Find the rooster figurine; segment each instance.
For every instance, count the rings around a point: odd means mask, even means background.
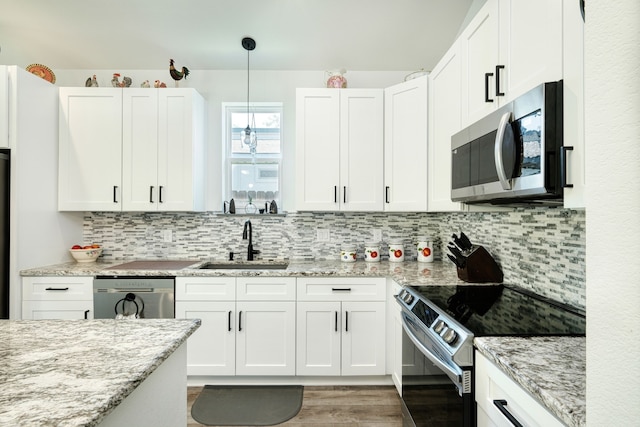
[[[98,84],[95,73],[92,77],[87,78],[85,85],[87,87],[98,87]]]
[[[174,60],[170,58],[170,65],[169,69],[171,77],[176,81],[176,86],[178,83],[178,81],[184,78],[186,79],[189,74],[189,72],[188,68],[183,66],[180,72],[174,66]]]

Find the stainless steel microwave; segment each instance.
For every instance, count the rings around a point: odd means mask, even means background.
[[[451,200],[472,203],[513,204],[529,203],[558,204],[562,202],[564,184],[566,180],[565,153],[567,148],[563,147],[563,86],[562,81],[541,84],[451,137],[452,182]]]

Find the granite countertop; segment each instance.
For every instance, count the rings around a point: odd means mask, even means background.
[[[132,270],[118,269],[117,266],[127,261],[118,261],[87,263],[79,263],[73,262],[29,269],[21,271],[21,276],[76,276],[121,275],[158,276],[166,275],[188,277],[200,276],[205,277],[224,276],[303,277],[390,277],[401,285],[421,286],[426,285],[451,285],[466,284],[457,277],[456,267],[449,261],[444,262],[440,261],[429,263],[423,263],[415,261],[405,261],[400,263],[385,261],[374,263],[359,261],[352,263],[348,263],[337,260],[333,261],[288,261],[288,268],[280,270],[251,270],[229,269],[217,270],[199,269],[200,266],[212,260],[202,261],[194,260],[190,266],[176,270],[157,269],[141,270]],[[250,264],[252,262],[229,262],[215,260],[216,263]],[[280,263],[284,260],[271,260],[266,262]],[[265,263],[263,259],[253,263]]]
[[[528,392],[537,398],[552,413],[569,426],[586,426],[586,339],[582,337],[476,337],[474,343],[479,352],[485,356]]]
[[[138,321],[128,320],[52,320],[22,321],[4,320],[0,321],[0,413],[0,426],[95,426],[120,403],[188,338],[200,325],[200,320],[185,320],[163,319]]]

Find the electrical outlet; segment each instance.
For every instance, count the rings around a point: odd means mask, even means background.
[[[380,229],[372,229],[372,238],[373,242],[382,242],[382,230]]]
[[[316,240],[319,242],[329,242],[330,240],[330,231],[327,229],[317,229],[317,233]]]
[[[172,242],[173,240],[173,235],[172,230],[163,230],[162,235],[163,233],[163,238],[164,242]]]

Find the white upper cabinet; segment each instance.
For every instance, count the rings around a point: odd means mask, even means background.
[[[297,89],[296,98],[296,209],[303,211],[382,211],[383,119],[383,91],[379,89]]]
[[[108,211],[121,210],[122,154],[122,88],[73,88],[60,88],[59,149],[59,209],[63,211]]]
[[[203,139],[204,99],[192,89],[80,88],[60,88],[60,152],[59,209],[73,211],[191,211],[204,209],[203,176]]]
[[[464,61],[462,85],[463,96],[462,123],[463,127],[475,122],[505,103],[546,81],[556,81],[562,79],[562,2],[555,0],[528,2],[517,0],[488,0],[459,37]]]
[[[461,67],[460,43],[455,43],[448,51],[432,71],[429,76],[429,112],[428,129],[429,133],[428,156],[428,211],[461,211],[461,203],[451,202],[451,136],[460,129],[461,119]]]
[[[385,89],[385,106],[384,177],[384,211],[427,211],[427,132],[427,76],[423,76],[393,86]]]
[[[152,90],[146,89],[129,89],[124,91],[123,118],[123,211],[190,211],[203,209],[203,166],[204,157],[202,153],[203,137],[202,128],[204,102],[201,96],[191,89]]]

